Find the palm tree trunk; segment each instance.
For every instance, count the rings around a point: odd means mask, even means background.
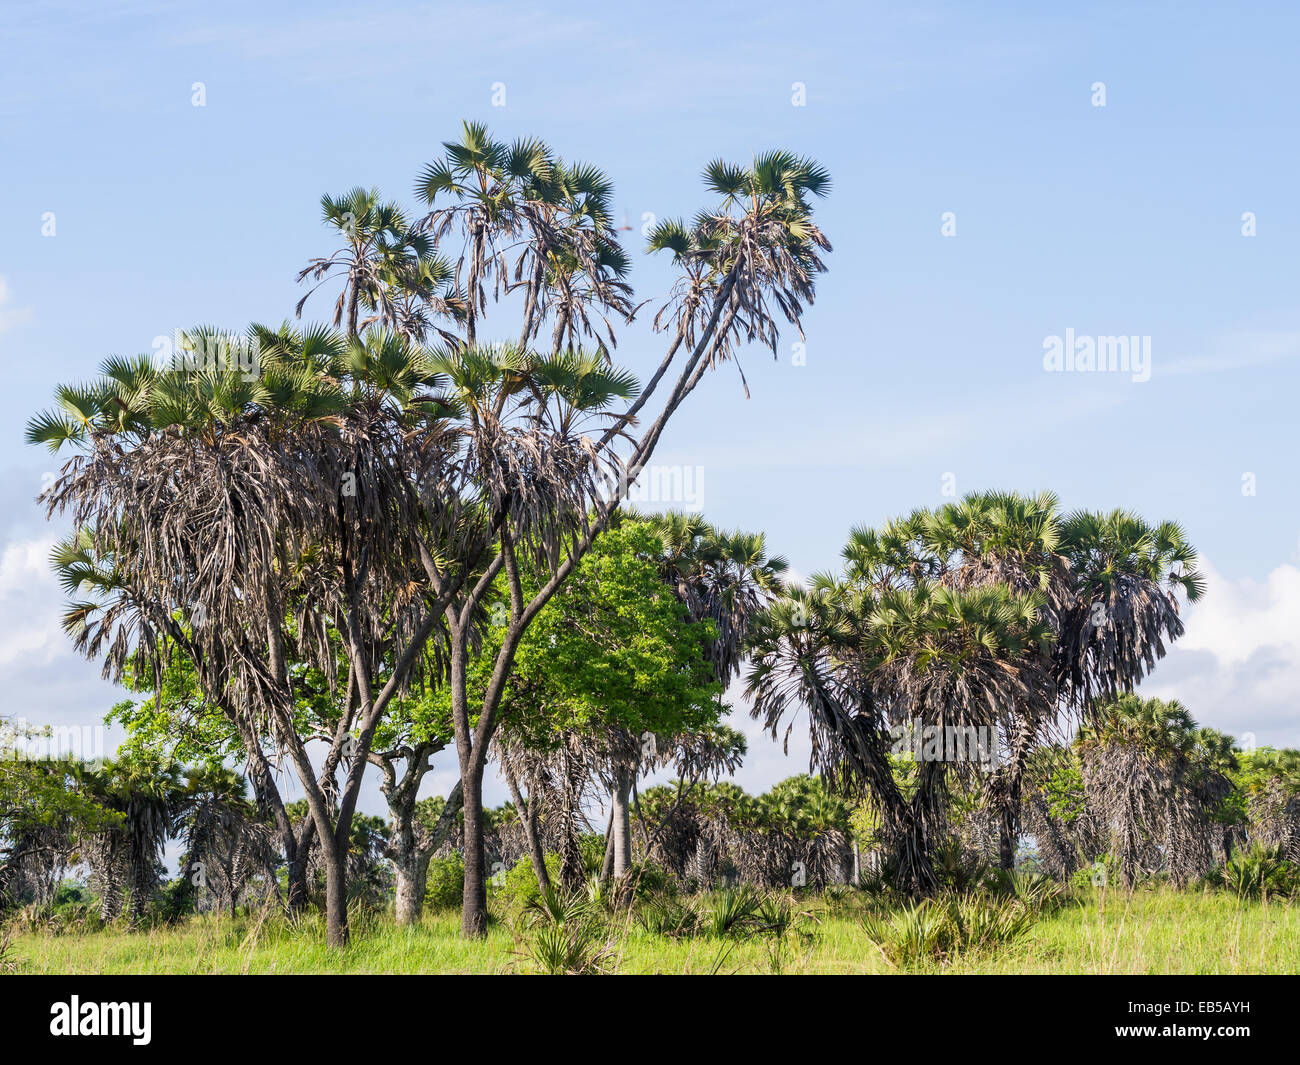
[[[566,746],[563,757],[562,810],[563,836],[560,859],[560,876],[562,885],[567,892],[577,892],[583,884],[582,858],[578,829],[578,793],[580,786],[580,773],[570,752]]]
[[[346,891],[346,877],[345,858],[333,838],[321,833],[326,875],[326,919],[327,945],[331,947],[345,947],[349,939]]]
[[[1014,815],[1012,809],[1008,806],[1001,811],[1000,818],[999,847],[999,866],[1001,870],[1011,872],[1014,867],[1016,830],[1014,823]]]
[[[606,843],[605,851],[600,874],[600,881],[603,885],[609,881],[613,871],[614,855],[614,833],[613,829],[614,817],[613,803],[611,801],[611,811],[610,818],[605,835]]]
[[[625,878],[631,871],[632,859],[630,810],[631,771],[626,766],[620,766],[615,771],[615,786],[612,793],[613,811],[612,833],[613,839],[613,876],[616,881]]]
[[[464,836],[464,878],[462,916],[462,934],[467,937],[477,938],[486,935],[487,921],[484,832],[484,814],[482,802],[483,768],[481,764],[471,764],[463,792]],[[477,763],[478,759],[471,759],[472,763]]]

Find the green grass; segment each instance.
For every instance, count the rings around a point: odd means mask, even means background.
[[[276,918],[202,916],[176,926],[132,931],[19,933],[10,940],[8,960],[24,973],[505,973],[531,970],[509,922],[494,921],[485,941],[471,943],[460,939],[458,913],[427,914],[419,927],[398,930],[382,915],[357,920],[351,946],[339,953],[325,948],[319,918],[309,917],[295,926]],[[1023,938],[1001,949],[920,970],[962,973],[1292,973],[1300,971],[1300,909],[1288,901],[1242,902],[1226,894],[1161,888],[1127,894],[1111,891],[1046,914]],[[620,923],[611,936],[614,969],[622,973],[765,973],[774,969],[771,940],[669,939],[645,932],[633,922]],[[794,973],[884,973],[893,971],[864,933],[853,899],[832,909],[810,899],[812,940],[788,937],[779,968]]]

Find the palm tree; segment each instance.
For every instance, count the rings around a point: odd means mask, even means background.
[[[879,663],[869,674],[873,696],[887,706],[892,721],[945,737],[942,757],[924,757],[917,769],[916,787],[907,809],[900,877],[908,889],[930,889],[928,857],[944,833],[949,776],[969,779],[988,767],[980,760],[953,759],[946,749],[948,730],[960,730],[959,734],[989,737],[1019,728],[1036,732],[1049,720],[1054,707],[1047,654],[1053,636],[1040,617],[1042,595],[1014,593],[1004,585],[984,585],[964,591],[921,583],[914,587],[887,592],[880,599],[867,625]]]
[[[850,566],[876,565],[889,574],[906,570],[962,589],[999,582],[1016,591],[1042,593],[1041,617],[1050,628],[1057,646],[1053,674],[1060,714],[1079,713],[1086,718],[1095,702],[1133,688],[1165,652],[1164,640],[1181,636],[1177,590],[1194,602],[1202,591],[1193,551],[1181,530],[1171,522],[1152,528],[1136,516],[1117,512],[1106,516],[1082,512],[1062,519],[1057,498],[1049,492],[1032,496],[992,491],[975,493],[935,511],[923,510],[892,524],[877,538],[852,545]],[[1039,723],[1015,714],[1002,734],[1006,753],[999,770],[986,779],[987,799],[999,822],[1000,860],[1004,870],[1013,865],[1021,802],[1021,780],[1029,754],[1044,737]]]
[[[345,239],[343,247],[327,256],[314,259],[296,276],[299,283],[309,278],[316,283],[299,301],[295,311],[299,318],[307,300],[323,283],[341,274],[344,282],[335,303],[333,323],[336,329],[346,323],[347,337],[357,337],[372,321],[421,333],[427,328],[429,312],[458,318],[462,311],[461,300],[455,295],[450,265],[438,257],[428,236],[411,227],[398,204],[382,201],[378,190],[357,187],[338,197],[322,196],[322,219]],[[362,307],[373,312],[372,317],[361,320]],[[416,312],[415,299],[423,305]]]
[[[256,807],[248,799],[244,778],[221,764],[204,764],[187,769],[183,792],[178,795],[176,825],[185,840],[186,851],[180,874],[192,882],[196,872],[201,871],[201,878],[220,905],[224,903],[233,918],[240,899],[254,876],[261,875],[268,890],[274,888],[277,862],[271,842],[271,833],[258,817]]]
[[[1288,860],[1300,862],[1300,750],[1265,748],[1239,755],[1237,785],[1244,798],[1249,840],[1250,845],[1278,849]]]
[[[988,770],[987,764],[925,758],[917,767],[911,796],[903,795],[888,757],[902,730],[976,729],[979,737],[1037,734],[1052,717],[1054,692],[1047,655],[1053,642],[1051,581],[1040,579],[1055,568],[1041,563],[1048,523],[1022,529],[1001,516],[1016,500],[990,497],[937,513],[920,511],[876,529],[854,528],[844,551],[846,579],[815,575],[811,592],[792,593],[774,607],[760,633],[748,690],[755,711],[774,732],[789,710],[801,703],[808,708],[814,760],[831,781],[864,790],[877,806],[883,834],[897,850],[899,882],[908,890],[926,892],[936,885],[930,854],[945,830],[949,776],[968,777]],[[1048,497],[1024,509],[1039,513],[1051,509]]]
[[[1059,552],[1069,564],[1075,590],[1074,601],[1061,620],[1055,670],[1058,682],[1075,705],[1086,708],[1132,690],[1166,652],[1165,640],[1172,642],[1184,633],[1176,592],[1181,592],[1194,604],[1204,592],[1204,582],[1196,568],[1196,554],[1179,525],[1170,521],[1153,526],[1135,514],[1118,510],[1105,515],[1087,512],[1074,513],[1061,524]]]
[[[262,351],[262,375],[251,381],[230,368],[155,371],[109,363],[102,381],[31,424],[28,439],[78,448],[47,498],[52,510],[68,508],[81,531],[80,553],[110,576],[109,595],[68,618],[86,654],[104,654],[109,675],[120,676],[130,657],[142,653],[158,673],[176,647],[192,661],[206,699],[233,717],[251,760],[259,760],[262,737],[271,736],[289,753],[306,791],[331,873],[331,939],[345,939],[345,852],[364,756],[349,763],[336,821],[326,792],[357,727],[364,753],[379,717],[415,663],[441,612],[420,594],[413,536],[417,529],[439,535],[440,504],[458,499],[435,491],[457,446],[455,410],[434,394],[441,383],[426,354],[395,334],[374,330],[346,340],[326,331],[253,326],[248,336]],[[300,732],[297,702],[301,679],[294,662],[340,680],[343,705],[318,784]],[[383,678],[373,676],[381,661],[389,668]]]
[[[45,499],[94,537],[95,553],[112,557],[145,622],[139,633],[119,628],[104,645],[110,672],[120,672],[130,652],[161,655],[164,641],[192,656],[208,699],[233,699],[250,743],[267,736],[284,745],[303,783],[330,864],[327,933],[331,945],[347,941],[343,861],[362,772],[376,726],[399,688],[424,669],[422,655],[438,618],[446,619],[452,709],[464,792],[466,863],[464,930],[474,936],[484,929],[482,776],[515,651],[525,631],[609,523],[622,501],[599,490],[613,465],[636,471],[650,460],[670,417],[711,367],[749,338],[775,344],[775,314],[797,325],[829,245],[813,223],[810,197],[825,195],[830,181],[816,164],[775,151],[747,167],[710,166],[706,179],[723,203],[699,217],[697,247],[710,249],[699,285],[700,308],[670,392],[648,429],[631,436],[640,409],[626,380],[599,383],[583,368],[579,386],[539,407],[544,382],[529,377],[539,358],[521,356],[541,317],[564,320],[549,355],[577,355],[587,309],[625,311],[620,259],[607,224],[609,190],[598,173],[559,163],[534,141],[499,146],[482,127],[469,126],[420,180],[430,214],[415,226],[369,191],[322,203],[326,219],[346,236],[343,249],[308,266],[304,277],[345,279],[334,319],[346,334],[321,343],[314,331],[253,331],[268,346],[261,376],[223,370],[110,375],[90,389],[62,388],[56,409],[32,420],[29,440],[78,449]],[[417,291],[427,257],[456,228],[466,237],[446,298],[464,301],[465,343],[450,340],[436,356],[415,349],[412,310],[428,302]],[[319,783],[297,728],[294,660],[339,681],[341,710]],[[477,336],[491,280],[532,286],[515,359],[486,372]],[[481,704],[469,707],[464,669],[471,632],[498,574],[512,589],[510,619]],[[518,595],[522,566],[544,574],[531,600]],[[411,374],[391,364],[404,346],[380,336],[405,331]],[[508,282],[507,242],[516,240],[522,269]],[[342,772],[336,819],[327,789],[335,771]],[[654,380],[657,385],[683,345],[678,338]],[[331,630],[340,636],[345,661],[332,652]],[[483,403],[472,383],[486,384],[494,399]],[[205,624],[184,624],[200,605]],[[382,329],[365,329],[363,308]]]
[[[82,775],[82,786],[100,806],[121,816],[120,822],[95,832],[89,841],[88,858],[92,873],[92,883],[101,900],[101,915],[106,921],[118,917],[128,897],[131,920],[142,919],[159,883],[163,848],[174,827],[181,796],[178,768],[141,759],[123,759],[105,762],[97,768],[87,768]]]
[[[999,583],[1019,593],[1041,593],[1040,616],[1058,638],[1061,619],[1072,600],[1068,564],[1057,552],[1060,536],[1057,497],[1046,492],[1030,497],[1014,493],[993,491],[970,494],[959,502],[917,514],[919,537],[929,554],[942,562],[944,582],[963,589]],[[1023,772],[1028,758],[1049,720],[1014,713],[1003,730],[1004,759],[996,772],[985,777],[987,803],[998,818],[999,864],[1005,871],[1013,868],[1019,827]]]
[[[769,556],[763,533],[723,532],[712,527],[700,516],[671,511],[646,518],[662,542],[661,570],[665,581],[687,608],[693,620],[713,622],[716,632],[710,641],[709,654],[717,681],[725,688],[738,673],[752,620],[779,594],[788,563],[782,556]]]
[[[1166,869],[1176,884],[1207,873],[1215,857],[1213,813],[1231,788],[1227,774],[1235,760],[1216,738],[1201,734],[1188,710],[1180,703],[1124,694],[1096,709],[1094,723],[1080,730],[1077,742],[1087,797],[1109,831],[1111,852],[1117,860],[1125,883],[1130,886],[1141,877]]]

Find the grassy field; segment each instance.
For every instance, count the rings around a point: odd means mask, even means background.
[[[324,948],[319,922],[309,917],[295,927],[278,918],[202,916],[181,925],[134,931],[18,933],[9,943],[8,960],[13,971],[27,973],[507,973],[533,970],[510,921],[494,921],[485,943],[460,940],[458,913],[427,914],[419,928],[397,930],[382,914],[356,921],[352,946],[339,955]],[[1228,895],[1159,889],[1126,894],[1114,892],[1071,903],[1043,917],[1022,939],[995,950],[913,970],[958,973],[1292,973],[1300,971],[1300,909],[1287,901],[1241,902]],[[895,973],[866,935],[851,902],[830,908],[812,899],[806,937],[788,937],[778,958],[769,939],[739,941],[702,937],[679,942],[647,933],[634,924],[611,935],[611,967],[618,973]]]

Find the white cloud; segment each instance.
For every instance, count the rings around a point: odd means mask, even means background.
[[[13,541],[5,545],[0,556],[0,668],[20,664],[27,666],[48,664],[61,654],[71,654],[59,620],[63,597],[48,562],[53,542],[52,538]]]
[[[1233,581],[1203,562],[1207,585],[1205,598],[1187,608],[1185,634],[1143,687],[1144,695],[1180,699],[1200,723],[1243,737],[1250,733],[1260,745],[1300,746],[1300,568],[1292,564],[1277,565],[1263,581],[1244,579]]]

